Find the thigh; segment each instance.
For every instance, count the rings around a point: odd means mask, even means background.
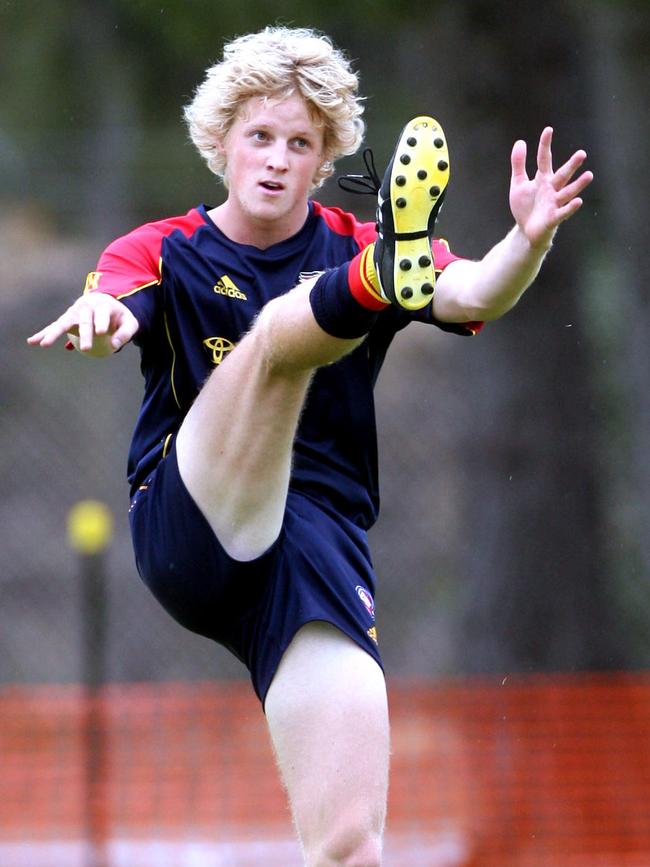
[[[304,284],[267,303],[250,331],[209,377],[183,422],[177,437],[179,467],[185,484],[228,552],[240,561],[257,557],[276,539],[281,526],[290,475],[293,444],[298,423],[313,372],[317,367],[337,360],[355,348],[359,340],[343,340],[329,336],[316,325],[308,299],[311,284]]]
[[[178,465],[185,485],[227,551],[238,560],[253,559],[272,544],[280,531],[290,476],[293,440],[311,376],[306,372],[294,378],[270,376],[259,350],[256,334],[250,332],[210,376],[182,424],[177,437]]]
[[[265,711],[280,770],[287,789],[294,817],[307,855],[325,850],[329,840],[343,841],[368,836],[380,841],[384,825],[388,782],[389,730],[385,680],[381,669],[374,658],[329,623],[310,623],[299,631],[284,655],[266,697]]]

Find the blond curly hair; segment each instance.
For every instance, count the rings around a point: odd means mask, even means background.
[[[283,99],[298,93],[305,99],[323,126],[324,160],[314,179],[314,189],[334,172],[333,162],[340,157],[355,153],[360,145],[364,131],[362,98],[358,94],[358,78],[346,56],[325,35],[311,29],[274,26],[233,40],[224,46],[223,59],[208,69],[192,100],[183,110],[192,141],[212,172],[223,179],[225,172],[225,157],[218,144],[224,140],[244,102],[255,96]]]

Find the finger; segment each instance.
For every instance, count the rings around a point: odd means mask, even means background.
[[[106,303],[101,303],[104,299],[104,297],[98,296],[98,302],[94,304],[93,308],[94,318],[94,334],[106,334],[109,330],[111,322],[111,314],[109,305]]]
[[[79,341],[79,347],[80,351],[88,351],[92,349],[95,330],[94,316],[94,312],[91,306],[87,304],[79,304],[77,307],[78,319]]]
[[[33,345],[39,345],[45,348],[51,347],[56,341],[70,330],[74,324],[74,319],[68,310],[66,313],[27,339],[28,344]]]
[[[45,335],[47,329],[44,328],[32,335],[27,338],[27,343],[30,345],[36,345],[40,344],[42,340]]]
[[[135,317],[125,317],[111,338],[111,344],[116,350],[131,340],[134,336],[138,329],[139,325]]]
[[[558,204],[563,205],[572,199],[580,195],[593,180],[593,173],[587,170],[571,183],[561,188],[558,192]]]
[[[579,150],[570,157],[555,173],[553,181],[554,186],[559,189],[569,181],[584,162],[587,155],[584,150]]]
[[[553,134],[553,127],[546,127],[541,134],[538,146],[537,157],[537,166],[539,171],[546,174],[552,173],[552,155],[551,146]]]
[[[583,199],[576,197],[563,207],[558,209],[557,216],[557,226],[575,214],[579,210],[583,203]]]
[[[528,180],[526,169],[527,147],[525,140],[519,140],[514,143],[511,155],[512,181],[517,181]]]

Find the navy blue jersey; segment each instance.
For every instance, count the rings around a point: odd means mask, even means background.
[[[101,256],[96,271],[89,273],[85,290],[107,292],[127,305],[141,325],[134,341],[139,346],[145,385],[144,397],[129,452],[128,477],[134,492],[170,448],[171,441],[206,378],[237,344],[261,308],[273,298],[290,290],[303,276],[345,263],[375,238],[374,224],[358,222],[352,215],[310,201],[308,220],[297,234],[266,249],[235,243],[219,230],[202,205],[178,217],[147,224],[112,242]],[[375,521],[378,508],[377,455],[373,387],[390,341],[413,316],[391,307],[382,312],[364,343],[341,361],[317,371],[297,431],[291,487],[327,503],[364,529]],[[434,256],[438,272],[455,259],[444,243],[434,241]],[[470,326],[446,326],[448,330],[471,334]],[[228,422],[222,420],[224,438],[228,436]]]

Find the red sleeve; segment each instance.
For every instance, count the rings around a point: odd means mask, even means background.
[[[89,273],[84,291],[101,291],[120,299],[131,295],[143,289],[161,282],[161,263],[163,240],[177,230],[189,238],[199,227],[205,224],[202,214],[196,209],[191,209],[187,214],[145,224],[112,242],[105,250],[99,260],[96,271]]]
[[[138,321],[139,327],[135,342],[139,343],[144,335],[149,332],[155,316],[158,293],[154,290],[160,285],[162,278],[162,261],[161,256],[164,234],[153,224],[147,224],[112,242],[100,256],[96,270],[87,275],[84,292],[99,292],[108,294],[119,300],[129,308]]]
[[[445,239],[432,239],[432,248],[436,273],[439,274],[452,262],[462,259],[450,251],[449,246]]]
[[[149,286],[161,283],[161,249],[164,236],[149,224],[113,241],[100,256],[96,270],[87,275],[84,292],[99,291],[121,299]]]
[[[162,283],[162,267],[163,245],[165,238],[178,230],[188,238],[201,226],[206,224],[202,215],[196,208],[184,215],[146,224],[113,241],[100,256],[96,270],[89,273],[86,279],[84,292],[96,291],[108,294],[125,303],[133,313],[140,324],[139,335],[147,331],[154,316],[157,299],[156,287]]]

